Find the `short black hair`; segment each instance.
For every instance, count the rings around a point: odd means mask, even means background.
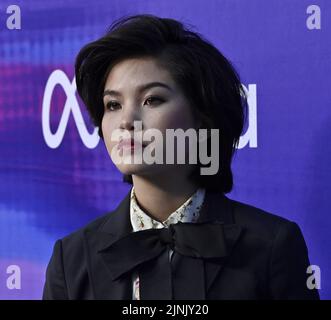
[[[155,58],[158,64],[167,70],[181,89],[193,108],[193,112],[198,116],[203,124],[201,127],[209,129],[215,128],[220,130],[220,160],[218,173],[214,175],[200,175],[200,168],[203,164],[198,164],[191,177],[196,180],[201,187],[211,190],[227,193],[233,189],[233,177],[231,167],[232,159],[244,128],[247,115],[247,97],[237,72],[231,63],[216,47],[197,32],[193,31],[182,23],[176,20],[168,18],[162,18],[148,14],[141,15],[127,16],[115,21],[103,37],[84,46],[77,55],[75,65],[76,84],[78,93],[85,104],[94,125],[99,127],[98,134],[104,140],[101,125],[104,112],[103,97],[104,86],[108,75],[114,65],[121,61],[131,58],[148,57]],[[132,177],[124,175],[124,181],[132,183]]]

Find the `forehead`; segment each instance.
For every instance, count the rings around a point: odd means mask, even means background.
[[[165,82],[170,85],[175,85],[175,84],[169,72],[165,69],[158,65],[156,60],[152,58],[133,58],[124,60],[116,64],[111,70],[107,77],[105,85],[105,89],[119,90],[123,90],[130,87],[135,87],[148,82]]]

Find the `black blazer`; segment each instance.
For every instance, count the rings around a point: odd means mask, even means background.
[[[224,241],[227,249],[227,256],[216,262],[205,260],[204,265],[205,274],[204,279],[205,283],[200,292],[190,292],[185,285],[180,296],[174,299],[237,299],[319,299],[318,291],[307,289],[306,282],[309,275],[305,272],[310,264],[305,241],[297,224],[249,205],[231,199],[220,193],[206,192],[206,197],[200,213],[199,222],[216,219],[222,221],[228,226]],[[114,211],[106,214],[77,231],[56,242],[47,270],[43,294],[43,299],[111,299],[115,300],[132,299],[132,275],[112,281],[108,267],[107,257],[98,251],[106,246],[109,242],[117,239],[132,231],[129,214],[130,206],[130,191]]]

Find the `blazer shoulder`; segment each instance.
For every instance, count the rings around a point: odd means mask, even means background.
[[[304,237],[298,224],[285,218],[248,204],[233,200],[229,200],[232,204],[232,211],[234,223],[245,229],[245,240],[239,252],[239,256],[240,262],[246,252],[251,252],[251,256],[258,262],[264,276],[264,280],[268,287],[268,292],[267,296],[271,299],[319,300],[319,294],[317,289],[312,290],[307,288],[307,269],[310,265],[308,250]]]
[[[228,198],[229,199],[233,209],[232,211],[233,217],[234,222],[239,225],[259,236],[266,239],[273,239],[281,229],[285,228],[286,229],[296,227],[298,227],[296,223],[290,220],[280,216],[274,213],[269,212],[261,208],[259,208],[253,205]]]
[[[50,261],[47,267],[45,284],[43,294],[43,299],[79,299],[84,296],[88,297],[90,294],[90,290],[84,291],[82,288],[83,284],[87,289],[89,284],[88,269],[86,255],[84,234],[89,230],[98,230],[107,220],[111,212],[110,212],[94,220],[83,227],[56,241]]]

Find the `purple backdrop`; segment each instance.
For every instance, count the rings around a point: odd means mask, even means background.
[[[327,0],[310,1],[306,0],[249,0],[192,1],[160,0],[132,1],[128,0],[60,1],[14,1],[21,8],[21,30],[8,30],[6,23],[9,16],[6,11],[11,1],[0,0],[0,178],[0,299],[40,299],[46,266],[55,240],[82,226],[99,215],[114,208],[129,189],[129,185],[123,184],[119,173],[111,162],[103,144],[98,141],[81,102],[77,103],[73,82],[73,67],[75,56],[82,45],[101,36],[113,20],[127,14],[148,13],[175,18],[192,25],[216,45],[236,66],[250,94],[250,127],[235,158],[233,166],[235,186],[229,197],[251,204],[298,222],[305,236],[309,249],[311,262],[321,268],[321,298],[331,299],[331,251],[329,203],[331,196],[331,146],[331,100],[330,95],[331,75],[331,3]],[[10,289],[8,283],[13,265],[19,267],[21,274],[20,289]],[[312,17],[320,8],[321,28],[311,29],[311,25],[319,24]],[[58,128],[65,130],[63,137],[54,135]],[[78,120],[81,113],[85,121]],[[47,131],[48,115],[50,123]]]

